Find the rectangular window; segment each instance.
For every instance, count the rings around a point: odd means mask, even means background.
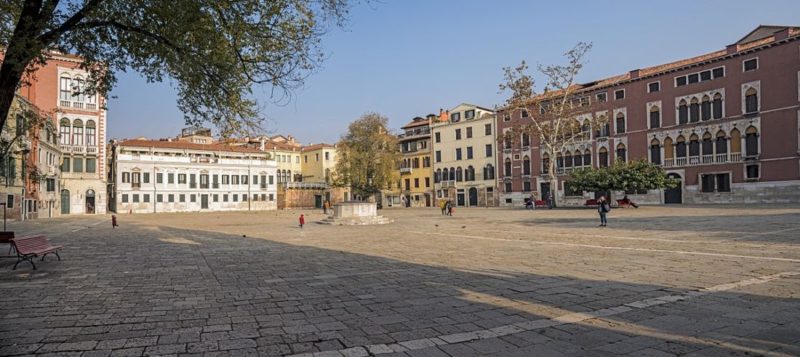
[[[607,94],[604,92],[600,93],[598,93],[596,94],[596,98],[598,102],[606,102],[607,100]]]
[[[146,173],[143,173],[143,183],[150,183],[150,174],[148,172],[144,172]]]
[[[143,197],[143,202],[148,203],[150,202],[150,194],[144,194]]]
[[[531,182],[529,181],[524,181],[523,184],[523,192],[530,192],[531,190]]]
[[[625,98],[625,90],[623,89],[619,90],[616,90],[614,93],[615,100],[620,100]]]
[[[131,181],[131,176],[129,172],[122,172],[121,178],[121,182],[124,183],[130,183]]]
[[[460,121],[460,113],[451,113],[450,117],[451,121],[452,122],[456,122]]]
[[[441,141],[441,137],[439,132],[437,132],[434,134],[435,140],[436,143],[440,143]]]
[[[712,175],[705,174],[701,176],[701,192],[714,192],[715,180],[715,175],[711,174]]]
[[[186,174],[178,174],[178,184],[186,184]]]
[[[229,179],[229,175],[221,175],[221,181],[223,185],[228,185],[230,183]]]
[[[213,175],[212,176],[212,188],[216,189],[219,188],[219,175],[215,174]]]
[[[219,195],[217,194],[212,195],[213,198],[213,202],[219,202]]]
[[[273,175],[269,175],[269,183],[271,186],[274,182],[274,177]],[[262,180],[263,182],[263,178],[262,176]]]
[[[430,177],[425,177],[425,187],[428,188],[430,187]]]
[[[62,172],[70,172],[71,170],[71,162],[70,158],[66,157],[64,157],[62,162],[61,169]]]
[[[721,173],[723,174],[716,174],[716,188],[717,192],[729,192],[731,191],[730,186],[730,174],[726,173]]]
[[[172,203],[173,201],[174,203],[175,198],[174,194],[168,194],[168,202]]]
[[[473,157],[473,148],[471,146],[466,148],[467,159],[472,159]]]
[[[330,152],[325,152],[324,155],[326,161],[329,161],[330,159]]]
[[[466,138],[472,138],[472,127],[467,127],[466,130]]]
[[[273,194],[269,194],[269,200],[270,202],[274,200],[274,196]],[[262,198],[263,200],[263,196],[264,196],[262,193]]]
[[[750,164],[752,165],[747,165],[745,169],[746,176],[745,178],[750,180],[755,179],[759,179],[760,177],[760,166],[756,164]]]
[[[201,174],[199,175],[200,183],[200,188],[203,189],[208,189],[209,187],[209,175],[207,174]]]
[[[163,202],[163,195],[161,194],[157,194],[156,197],[156,202],[160,203]]]
[[[523,109],[521,112],[521,117],[526,118],[530,116],[529,112],[527,110]]]
[[[174,184],[174,182],[175,178],[174,173],[169,173],[168,172],[167,177],[168,184]]]
[[[650,93],[659,92],[660,90],[660,82],[653,82],[648,84],[648,92]]]
[[[414,186],[415,188],[419,188],[419,182],[420,184],[419,178],[415,178],[414,181]]]
[[[238,202],[238,195],[236,194],[232,194],[232,201],[234,202]]]
[[[410,179],[406,179],[404,180],[405,184],[405,189],[406,191],[410,190]]]
[[[491,124],[485,124],[485,135],[492,135],[492,131]]]
[[[460,140],[461,138],[461,129],[455,129],[455,138],[456,140]]]
[[[195,203],[196,201],[196,196],[195,194],[191,194],[190,197],[190,202]]]
[[[122,203],[128,203],[129,201],[129,195],[127,194],[122,194]]]
[[[485,149],[486,158],[487,157],[492,157],[493,155],[493,151],[492,144],[486,144]]]
[[[185,194],[179,194],[179,202],[183,203],[186,202],[186,198]]]
[[[725,68],[723,67],[717,67],[712,70],[713,77],[714,79],[724,77]]]
[[[248,176],[246,175],[241,175],[241,184],[244,185],[248,185]]]
[[[435,162],[439,163],[440,161],[441,163],[441,151],[437,150],[435,153]]]
[[[228,194],[223,194],[223,202],[228,202]]]
[[[231,175],[231,184],[234,185],[239,185],[239,176],[237,175]]]
[[[137,203],[139,202],[139,195],[137,194],[133,194],[132,197],[132,202]]]
[[[461,148],[456,148],[455,155],[455,160],[461,160],[462,158],[462,153]]]
[[[196,174],[190,174],[189,177],[189,187],[192,188],[197,188]]]
[[[83,172],[83,158],[73,158],[73,172],[74,172],[78,173]]]
[[[315,156],[315,161],[318,162],[320,161],[319,153],[316,153]]]
[[[253,185],[258,185],[259,179],[258,181],[258,177],[257,175],[253,175],[252,179]]]
[[[743,61],[743,72],[753,71],[757,69],[758,67],[758,58],[754,58]]]
[[[464,112],[465,119],[473,119],[475,116],[475,110],[468,110]]]
[[[87,158],[86,161],[86,172],[89,173],[95,173],[96,171],[96,159],[92,158]]]
[[[46,179],[46,188],[47,192],[54,192],[55,190],[55,179],[53,178],[50,178]]]
[[[163,173],[156,173],[156,183],[161,184],[163,183]]]
[[[675,77],[675,85],[676,87],[683,86],[687,85],[687,80],[686,76]]]
[[[505,190],[505,192],[513,192],[512,182],[505,182],[504,188]]]
[[[698,83],[699,81],[699,75],[698,73],[694,73],[687,76],[688,80],[688,83],[691,84]]]
[[[711,71],[709,70],[705,71],[700,72],[700,81],[706,81],[711,80]]]

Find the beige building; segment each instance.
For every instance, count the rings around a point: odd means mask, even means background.
[[[495,146],[496,117],[493,110],[471,104],[463,103],[442,114],[438,121],[431,124],[433,159],[433,168],[437,205],[440,200],[448,200],[459,206],[497,206]]]
[[[408,207],[431,207],[434,201],[433,186],[434,187],[431,144],[431,122],[439,120],[436,115],[432,114],[424,118],[418,116],[401,128],[403,132],[398,137],[402,157],[400,167],[400,188],[399,203],[394,196],[388,206],[401,205]]]
[[[322,143],[303,147],[302,150],[302,156],[301,160],[302,168],[302,182],[325,183],[330,183],[336,164],[336,145]]]

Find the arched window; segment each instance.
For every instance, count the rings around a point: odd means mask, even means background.
[[[494,168],[492,164],[487,164],[484,168],[484,180],[493,180],[495,177],[495,173]]]
[[[62,118],[59,124],[59,130],[60,136],[59,143],[65,145],[70,145],[71,141],[71,132],[70,130],[71,124],[68,118]]]
[[[731,153],[741,153],[741,134],[739,130],[737,129],[733,129],[730,133],[730,141]]]
[[[700,118],[699,117],[699,103],[697,99],[698,98],[692,98],[692,99],[689,106],[689,121],[692,122],[698,122]]]
[[[523,159],[523,175],[530,175],[531,173],[530,159],[529,156],[525,155]]]
[[[619,134],[625,133],[626,129],[625,117],[624,113],[621,112],[617,114],[616,119],[616,133]]]
[[[728,150],[727,145],[728,147],[727,138],[725,132],[721,131],[717,131],[715,146],[717,155],[723,154],[727,154]]]
[[[759,111],[758,100],[758,94],[756,89],[751,87],[746,90],[745,95],[745,113],[754,113]]]
[[[504,176],[510,177],[511,175],[512,177],[512,169],[511,160],[508,158],[507,157],[504,163]]]
[[[456,170],[456,181],[461,182],[463,181],[463,171],[461,167],[457,167]]]
[[[659,140],[655,139],[652,139],[650,145],[650,159],[653,164],[660,165],[661,163],[661,146]]]
[[[700,148],[699,137],[695,134],[694,134],[690,136],[689,145],[689,156],[699,156],[700,154]]]
[[[287,173],[287,182],[293,182],[293,179],[291,170],[288,170]],[[330,173],[330,169],[326,169],[325,178],[326,176],[326,183],[329,179]]]
[[[578,150],[577,149],[573,155],[574,166],[577,167],[583,166],[582,153]]]
[[[598,119],[598,127],[596,131],[595,137],[605,137],[609,136],[610,126],[607,119],[605,115],[601,115]]]
[[[568,168],[572,167],[573,161],[573,159],[571,153],[566,153],[564,157],[564,167]]]
[[[511,149],[512,147],[512,141],[510,137],[506,137],[504,140],[504,148],[507,149]]]
[[[79,146],[84,146],[83,126],[83,122],[79,119],[73,120],[72,141],[72,145]]]
[[[681,100],[678,107],[678,112],[679,124],[684,124],[688,123],[688,108],[687,104],[685,100]]]
[[[758,131],[755,127],[751,126],[746,129],[745,142],[745,153],[747,157],[757,157],[759,152],[758,147]]]
[[[541,171],[544,175],[549,173],[550,165],[550,157],[548,153],[544,153],[542,156],[542,167]]]
[[[86,144],[88,146],[96,146],[96,129],[95,122],[92,120],[88,120],[86,124],[86,134],[85,132]]]
[[[588,149],[584,150],[583,165],[587,166],[591,166],[591,161],[592,163],[591,157],[592,155],[590,150]]]
[[[563,168],[564,166],[564,160],[562,154],[559,153],[557,156],[556,161],[556,167],[559,168]]]
[[[616,151],[617,155],[617,159],[625,163],[627,156],[626,148],[624,144],[621,143],[617,145]]]
[[[713,118],[715,119],[719,119],[723,117],[723,107],[722,96],[720,93],[716,93],[714,96],[712,107],[713,107]]]
[[[456,180],[456,172],[454,167],[451,167],[449,171],[449,180],[454,181]]]
[[[62,101],[72,101],[71,93],[72,87],[71,79],[65,75],[60,78],[59,99]]]
[[[650,128],[652,129],[655,128],[659,128],[661,125],[660,108],[655,105],[650,108],[649,117]]]
[[[466,170],[466,181],[475,181],[475,171],[474,167],[470,165]]]
[[[84,79],[81,78],[77,76],[73,82],[73,87],[75,91],[74,91],[72,97],[73,95],[74,100],[80,102],[84,102],[85,100],[85,96],[83,92],[85,89],[85,83]]]
[[[710,98],[707,95],[703,97],[701,105],[701,120],[704,121],[710,120],[712,116],[711,114],[712,110],[712,106]]]
[[[668,137],[664,139],[663,145],[664,153],[664,157],[665,161],[668,160],[674,159],[674,151],[673,142],[671,138]]]
[[[702,154],[705,155],[713,155],[713,147],[712,136],[710,133],[706,132],[703,136],[702,143]]]
[[[522,147],[529,147],[530,145],[530,138],[529,134],[523,132],[521,141],[522,143]]]
[[[441,173],[442,175],[441,169],[437,169],[434,176],[434,183],[439,183],[441,180]]]
[[[609,162],[608,157],[608,150],[604,147],[599,148],[598,157],[599,161],[598,166],[601,167],[607,167]]]
[[[685,138],[681,135],[676,140],[675,151],[676,149],[676,158],[685,158],[687,155],[687,147]]]
[[[590,137],[591,133],[591,126],[589,120],[584,120],[584,121],[581,127],[581,130],[583,134],[583,139],[587,141]]]

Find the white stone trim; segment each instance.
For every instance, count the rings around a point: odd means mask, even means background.
[[[757,108],[756,112],[759,112],[761,109],[762,92],[760,90],[760,80],[749,82],[741,84],[740,101],[741,99],[741,113],[748,114],[746,110],[746,91],[751,88],[755,89],[757,94]]]
[[[757,71],[759,68],[760,70],[760,61],[758,56],[754,56],[756,57],[745,58],[747,59],[742,59],[742,73],[748,73],[746,72]],[[756,67],[754,70],[750,70],[750,71],[745,70],[745,62],[747,62],[754,59],[756,60]]]
[[[617,108],[613,109],[612,120],[613,118],[613,130],[616,135],[626,134],[628,131],[628,119],[627,110],[626,106],[621,108]],[[619,113],[622,113],[624,117],[624,121],[625,131],[621,133],[617,131],[617,122],[616,120]]]

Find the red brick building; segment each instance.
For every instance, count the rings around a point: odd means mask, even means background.
[[[654,190],[630,195],[633,200],[648,203],[699,203],[800,202],[800,27],[760,26],[739,40],[719,51],[663,65],[633,70],[627,73],[582,85],[577,95],[591,103],[590,110],[576,119],[605,118],[609,124],[587,130],[586,140],[578,142],[565,152],[552,154],[541,152],[535,137],[526,147],[524,138],[517,140],[505,151],[500,138],[505,131],[529,118],[498,112],[498,180],[501,204],[518,205],[531,194],[543,198],[550,189],[543,171],[543,161],[557,160],[559,179],[558,195],[560,204],[582,204],[586,198],[594,198],[595,193],[570,192],[563,182],[571,168],[609,165],[616,160],[647,159],[664,167],[668,174],[681,180],[680,187],[668,190]]]

